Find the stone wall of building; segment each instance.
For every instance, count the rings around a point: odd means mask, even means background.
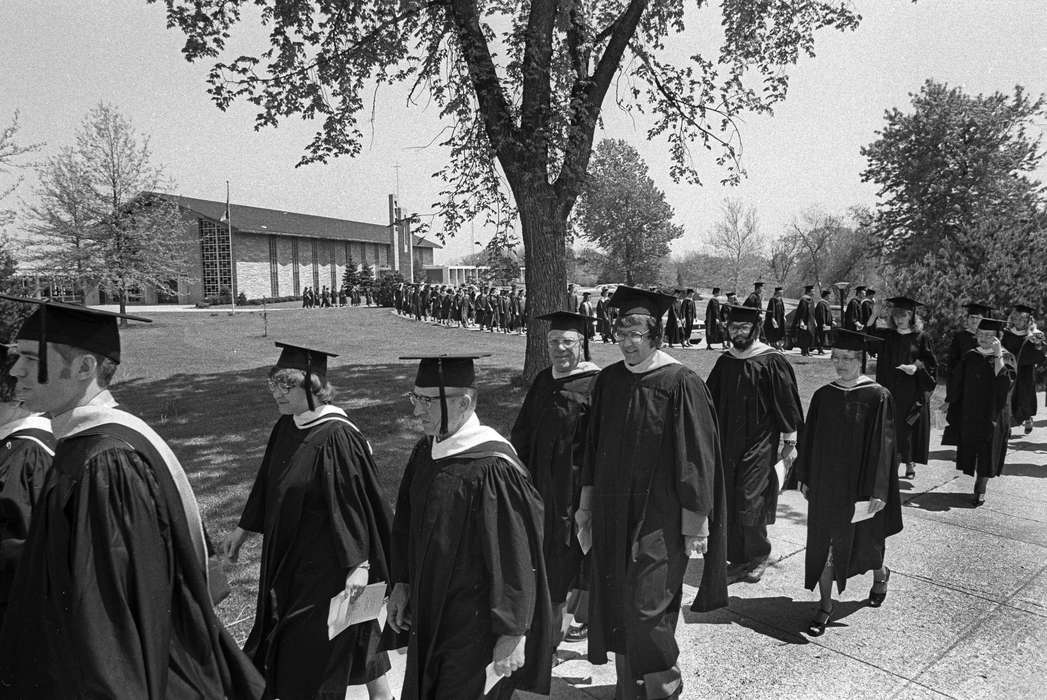
[[[278,296],[295,296],[301,293],[300,287],[295,289],[293,268],[294,264],[292,239],[288,237],[277,237],[277,259],[278,281]]]
[[[271,286],[269,236],[256,234],[236,233],[234,229],[233,254],[236,278],[236,294],[243,294],[249,299],[267,298],[271,296]]]

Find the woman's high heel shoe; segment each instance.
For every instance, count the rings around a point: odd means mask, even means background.
[[[890,569],[886,567],[886,576],[881,580],[874,579],[872,587],[869,594],[868,604],[870,607],[877,608],[881,606],[887,596],[888,584],[891,573]]]

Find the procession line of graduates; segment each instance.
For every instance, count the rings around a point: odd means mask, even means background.
[[[348,685],[366,685],[370,698],[390,699],[388,650],[407,646],[407,670],[400,698],[509,698],[516,689],[549,693],[553,655],[575,615],[588,623],[588,659],[598,665],[615,654],[618,698],[674,698],[685,694],[675,634],[688,559],[703,557],[700,587],[689,609],[702,613],[726,606],[728,583],[761,581],[772,553],[768,533],[782,488],[800,488],[809,502],[804,586],[820,591],[820,605],[806,632],[818,637],[831,621],[833,582],[841,593],[852,576],[873,571],[869,605],[878,608],[887,597],[886,538],[902,530],[898,468],[927,460],[930,395],[938,372],[929,336],[922,331],[913,298],[893,297],[889,310],[874,302],[858,330],[834,328],[832,360],[837,379],[814,393],[805,421],[793,371],[758,303],[716,308],[727,349],[705,380],[661,349],[677,297],[621,285],[605,303],[618,311],[610,331],[623,359],[601,370],[588,359],[593,319],[587,312],[546,314],[551,365],[535,378],[507,439],[480,422],[473,353],[403,357],[420,363],[408,401],[424,432],[408,459],[393,511],[382,493],[370,444],[335,401],[326,370],[331,353],[283,342],[266,384],[280,414],[236,528],[213,551],[185,472],[168,446],[148,425],[119,407],[107,388],[121,357],[117,319],[148,320],[39,299],[17,334],[17,352],[2,394],[0,469],[0,602],[7,608],[0,634],[0,696],[19,698],[343,698]],[[1044,340],[1028,309],[1016,309],[1008,330],[985,305],[973,304],[951,350],[946,441],[957,444],[957,468],[975,477],[974,504],[984,502],[986,481],[1001,474],[1012,423],[1029,428],[1035,409],[1032,368],[1044,359]],[[251,533],[263,535],[255,624],[241,652],[214,613],[213,557],[235,558]],[[327,638],[328,602],[342,593],[353,599],[375,582],[389,586],[387,627],[368,621]],[[868,351],[877,355],[876,380],[862,375]],[[789,470],[783,484],[775,473],[777,460]]]
[[[412,284],[401,283],[392,291],[392,306],[400,315],[420,321],[431,321],[442,325],[469,328],[475,323],[481,331],[521,334],[525,330],[527,315],[524,292],[514,286],[510,289],[482,286],[462,285],[456,288],[448,285]]]

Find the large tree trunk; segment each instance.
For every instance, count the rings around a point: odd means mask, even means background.
[[[127,296],[125,287],[121,286],[119,290],[119,310],[120,314],[126,314],[126,300]],[[126,318],[121,317],[119,320],[119,326],[127,326],[128,323]]]
[[[537,320],[538,316],[566,308],[567,286],[565,245],[566,237],[566,213],[563,213],[550,186],[542,181],[537,187],[521,186],[514,193],[520,217],[525,251],[525,274],[528,318],[525,362],[523,372],[524,383],[531,384],[536,374],[549,365],[545,333],[547,322]]]

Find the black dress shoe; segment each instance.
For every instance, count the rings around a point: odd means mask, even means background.
[[[830,621],[832,609],[827,610],[820,608],[815,617],[809,624],[807,631],[808,635],[814,637],[821,636],[825,631],[826,627]]]
[[[975,493],[972,502],[974,507],[979,507],[985,504],[985,493]]]
[[[887,567],[886,577],[882,581],[874,579],[873,585],[870,591],[868,602],[869,606],[876,608],[880,607],[884,601],[887,595],[887,590],[889,579],[892,571]]]

